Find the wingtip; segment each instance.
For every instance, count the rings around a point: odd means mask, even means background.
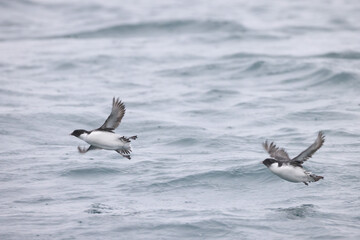
[[[323,144],[325,141],[325,136],[323,132],[324,131],[319,131],[318,133],[318,137],[321,141]]]
[[[115,98],[117,97],[113,97],[112,102],[113,100],[113,104],[119,103],[120,102],[121,104],[121,101],[119,97]]]
[[[119,107],[124,109],[125,111],[125,105],[119,97],[117,98],[113,97],[113,106],[117,105]]]
[[[268,144],[268,140],[265,140],[262,144],[263,148],[266,149],[267,149]]]
[[[273,143],[275,142],[270,142],[270,144],[268,140],[265,140],[262,145],[264,149],[268,152],[270,148],[271,149],[276,147],[277,146]]]

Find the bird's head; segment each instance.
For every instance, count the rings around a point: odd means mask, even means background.
[[[89,132],[85,130],[81,129],[76,129],[78,130],[74,130],[70,135],[72,135],[76,137],[80,138],[81,135],[85,133],[88,134]]]
[[[262,162],[265,166],[270,167],[274,162],[275,164],[276,160],[271,158],[268,158],[266,159]]]

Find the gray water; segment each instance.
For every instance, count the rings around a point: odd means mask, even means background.
[[[0,3],[0,239],[327,239],[359,239],[360,208],[359,163],[360,143],[360,2],[343,0],[313,1],[238,1],[232,0],[200,1],[139,0],[135,1],[5,0]],[[127,112],[116,132],[126,136],[139,135],[133,143],[133,158],[129,161],[113,151],[93,151],[83,155],[78,153],[77,146],[87,146],[83,141],[68,135],[75,129],[93,129],[99,127],[109,114],[113,95],[125,101]],[[272,174],[261,162],[268,156],[260,144],[267,139],[286,149],[292,158],[312,143],[321,129],[326,136],[325,145],[303,166],[325,179],[308,185],[287,182]]]

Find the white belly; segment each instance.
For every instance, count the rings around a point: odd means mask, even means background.
[[[116,150],[124,147],[124,145],[129,145],[129,143],[124,143],[124,142],[120,140],[120,136],[114,133],[103,131],[94,131],[87,135],[82,138],[82,139],[91,145],[105,149],[112,150]]]
[[[307,182],[311,180],[310,178],[303,168],[299,167],[295,167],[291,165],[285,164],[284,164],[280,167],[279,168],[277,163],[273,163],[269,168],[272,172],[281,178],[288,181],[293,182]]]

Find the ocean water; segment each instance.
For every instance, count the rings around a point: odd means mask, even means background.
[[[3,0],[0,6],[0,239],[327,239],[360,239],[360,3],[348,0],[300,1],[241,1],[229,0],[205,1],[139,0],[133,1]],[[125,101],[127,111],[116,133],[128,136],[139,135],[133,143],[133,160],[128,160],[113,151],[93,151],[83,155],[78,153],[77,146],[87,146],[83,141],[68,135],[75,129],[93,129],[99,127],[109,114],[113,95]],[[261,145],[265,140],[274,141],[293,157],[310,145],[320,130],[326,135],[326,143],[303,167],[325,178],[308,186],[287,182],[272,174],[261,162],[268,157]]]

